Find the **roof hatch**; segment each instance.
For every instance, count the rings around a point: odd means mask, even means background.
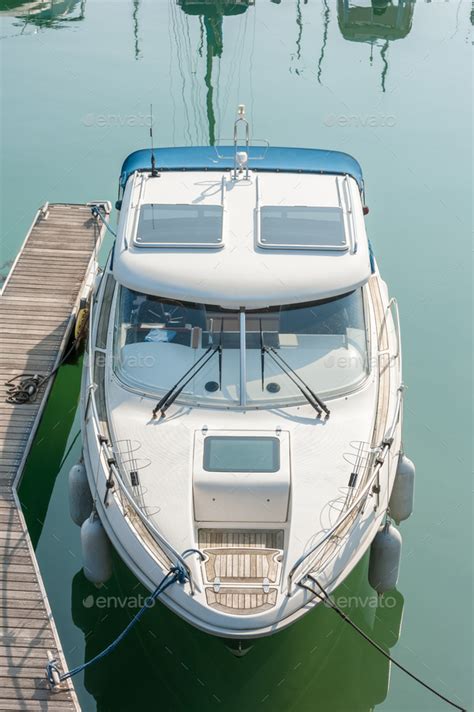
[[[139,247],[172,248],[218,248],[223,246],[223,209],[222,205],[165,204],[145,203],[140,207],[136,234],[134,240],[134,244]]]
[[[267,206],[260,207],[260,227],[258,237],[259,246],[265,248],[335,250],[345,250],[349,248],[344,227],[344,219],[343,210],[338,207],[302,206]]]

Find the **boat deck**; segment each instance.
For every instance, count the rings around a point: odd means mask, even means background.
[[[104,229],[91,215],[90,205],[46,204],[38,213],[1,292],[0,303],[0,563],[1,570],[0,591],[0,710],[57,711],[80,709],[72,683],[64,683],[59,691],[50,691],[44,674],[49,650],[64,668],[64,657],[46,593],[16,491],[30,449],[52,384],[52,378],[45,384],[34,402],[22,405],[6,403],[7,389],[5,382],[23,373],[48,375],[61,359],[69,339],[82,292],[91,276],[95,252],[103,239]]]

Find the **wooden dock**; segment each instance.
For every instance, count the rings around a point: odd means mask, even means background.
[[[53,379],[48,380],[33,403],[14,405],[6,402],[7,390],[5,382],[22,373],[48,375],[60,361],[71,334],[80,300],[91,284],[95,255],[101,244],[105,229],[92,215],[90,205],[46,204],[37,214],[3,287],[0,297],[0,642],[0,712],[6,710],[45,711],[60,712],[80,709],[72,683],[64,683],[60,691],[49,691],[45,676],[48,649],[64,668],[64,656],[16,491]],[[102,203],[108,215],[111,206]],[[38,488],[42,484],[38,472]]]

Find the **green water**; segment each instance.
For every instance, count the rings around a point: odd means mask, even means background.
[[[363,163],[369,208],[367,226],[382,271],[401,307],[406,393],[404,446],[417,465],[416,512],[401,528],[404,542],[400,580],[390,606],[373,609],[365,559],[337,594],[367,599],[365,607],[349,601],[347,612],[396,657],[448,695],[472,705],[470,640],[472,595],[470,371],[471,337],[469,239],[471,183],[470,2],[411,3],[399,16],[398,30],[388,12],[376,12],[372,27],[357,25],[333,2],[256,1],[255,6],[222,18],[219,12],[222,2],[207,3],[207,17],[189,13],[189,2],[109,0],[65,1],[35,15],[32,9],[40,3],[0,0],[1,22],[1,273],[6,273],[19,248],[37,207],[46,201],[114,200],[121,161],[128,152],[146,145],[149,104],[154,102],[155,142],[164,145],[207,143],[215,136],[230,136],[236,104],[246,103],[254,135],[281,145],[316,146],[349,151]],[[290,710],[441,710],[446,706],[397,670],[389,672],[386,662],[327,609],[319,609],[274,638],[258,641],[245,658],[235,659],[218,641],[194,630],[157,604],[117,652],[79,678],[76,685],[83,710]],[[79,531],[70,521],[67,510],[67,470],[79,457],[77,401],[81,365],[71,364],[61,370],[25,472],[21,496],[69,666],[77,665],[110,642],[136,610],[126,606],[145,591],[117,559],[108,588],[97,592],[81,574]]]

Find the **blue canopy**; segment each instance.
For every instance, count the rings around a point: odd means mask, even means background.
[[[361,191],[363,188],[363,177],[360,165],[353,157],[346,153],[328,150],[303,148],[251,146],[248,151],[249,157],[249,168],[254,171],[261,171],[350,175],[356,180]],[[181,170],[185,171],[208,170],[224,170],[234,167],[234,146],[200,146],[196,147],[157,148],[153,150],[157,169],[161,171]],[[122,166],[119,185],[124,188],[129,177],[136,171],[149,171],[151,167],[151,149],[143,149],[134,152],[127,157]],[[247,150],[243,145],[239,150]]]

